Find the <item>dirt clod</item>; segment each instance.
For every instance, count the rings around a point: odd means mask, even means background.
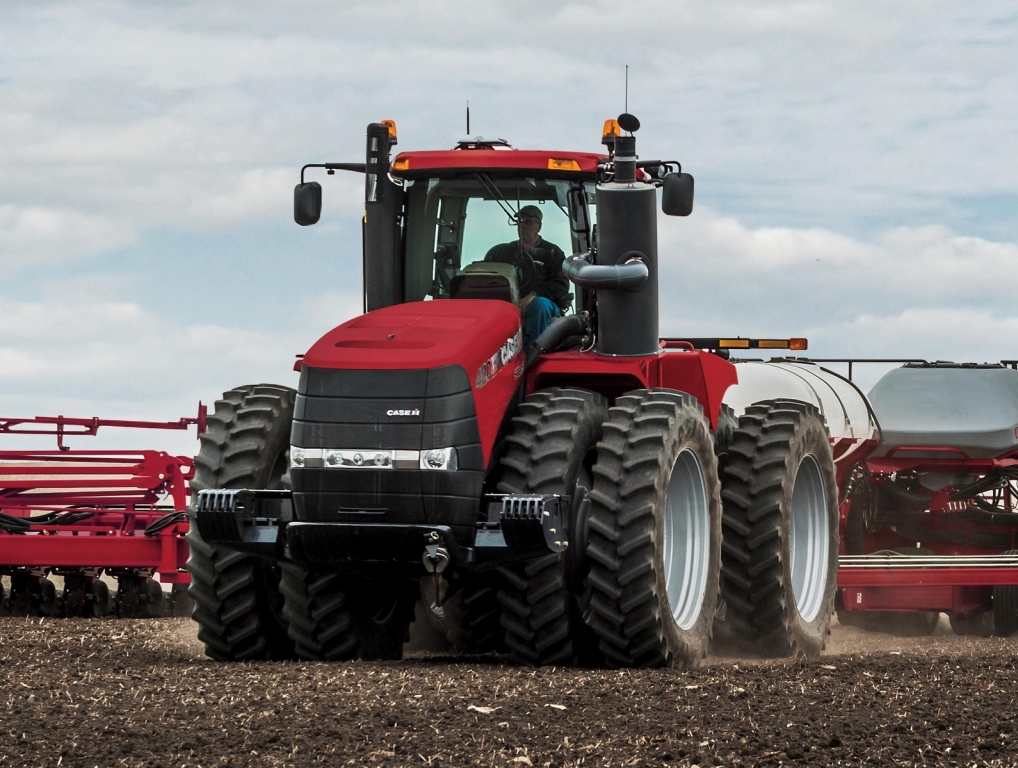
[[[470,661],[420,657],[397,663],[216,663],[204,659],[190,620],[49,620],[0,618],[0,766],[131,766],[478,765],[491,766],[690,765],[1013,764],[1018,713],[1012,704],[1018,684],[1018,641],[960,638],[942,632],[919,643],[836,626],[826,655],[819,660],[774,662],[713,660],[695,671],[524,668],[490,658]]]

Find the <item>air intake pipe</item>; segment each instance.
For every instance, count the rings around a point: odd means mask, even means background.
[[[590,253],[575,254],[566,258],[563,268],[570,281],[581,288],[591,290],[612,290],[637,291],[641,289],[649,276],[649,272],[644,254],[632,251],[622,256],[622,263],[611,265],[596,265],[591,263]]]
[[[561,343],[571,336],[585,336],[588,330],[585,317],[576,315],[571,315],[554,320],[532,343],[525,352],[526,366],[529,368],[541,354],[548,352],[555,351]]]
[[[391,181],[388,174],[390,150],[395,140],[386,124],[374,123],[367,126],[367,138],[365,172],[365,210],[363,220],[363,267],[366,312],[403,302],[403,276],[399,219],[403,204],[403,189]]]

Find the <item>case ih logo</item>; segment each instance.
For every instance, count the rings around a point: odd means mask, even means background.
[[[522,327],[513,336],[506,340],[502,347],[480,366],[477,373],[475,385],[478,390],[484,386],[510,361],[519,353],[522,347]]]
[[[386,411],[386,415],[390,417],[407,417],[420,416],[420,410],[415,408],[413,409],[390,409]]]

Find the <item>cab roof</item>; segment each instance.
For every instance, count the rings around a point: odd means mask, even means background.
[[[466,146],[449,150],[400,152],[392,162],[391,173],[399,178],[415,178],[434,175],[442,171],[473,172],[519,172],[525,175],[535,175],[545,178],[569,178],[596,179],[598,164],[608,160],[607,154],[538,150],[517,150],[504,145],[496,145],[498,149],[491,146],[474,147]]]

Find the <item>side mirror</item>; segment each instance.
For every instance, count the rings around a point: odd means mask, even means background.
[[[664,178],[662,201],[662,209],[665,214],[671,216],[688,216],[692,212],[694,195],[694,179],[690,174],[682,173],[668,173]]]
[[[294,190],[294,221],[301,226],[308,226],[317,223],[320,217],[322,202],[322,187],[317,181],[298,184]]]

